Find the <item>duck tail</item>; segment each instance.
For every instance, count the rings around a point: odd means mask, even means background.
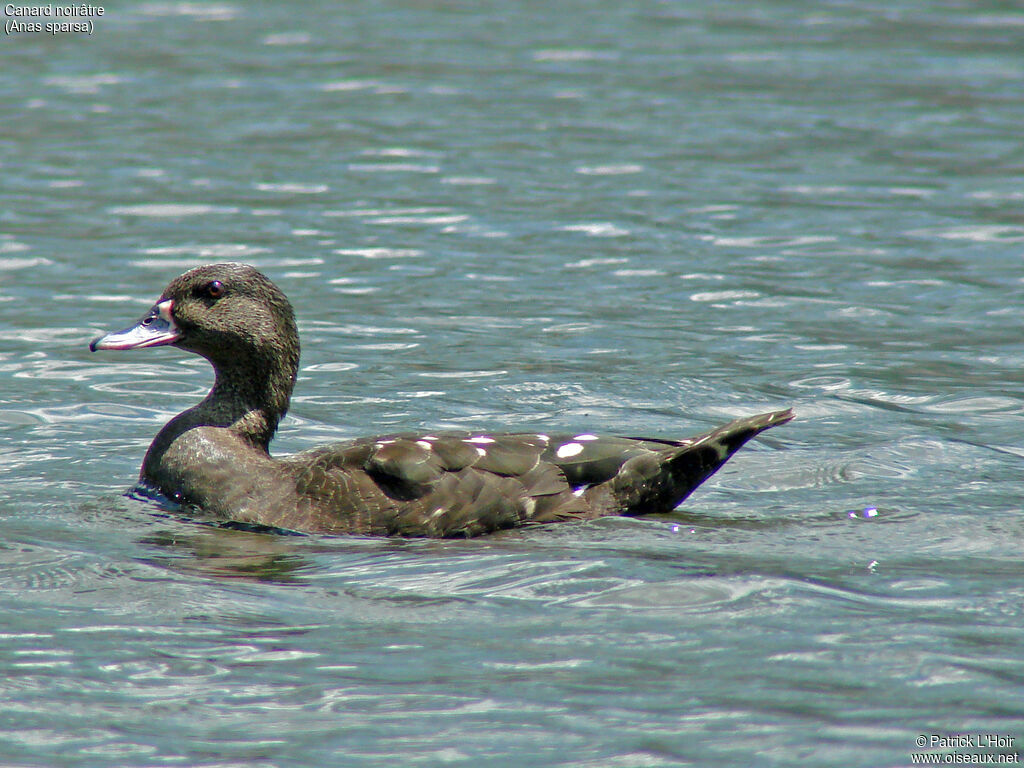
[[[689,494],[710,477],[738,450],[749,440],[765,430],[789,421],[795,416],[791,408],[736,420],[696,437],[678,441],[666,442],[666,450],[654,457],[644,456],[629,460],[612,481],[612,493],[627,515],[634,515],[669,512],[678,506]]]

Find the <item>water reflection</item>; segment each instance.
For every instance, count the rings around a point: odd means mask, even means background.
[[[142,538],[139,543],[156,550],[152,556],[142,558],[142,561],[183,574],[226,579],[234,579],[283,584],[300,584],[307,583],[303,576],[315,566],[311,560],[294,549],[289,537],[260,532],[238,530],[237,526],[227,527],[210,526],[183,533],[180,529],[160,531]]]

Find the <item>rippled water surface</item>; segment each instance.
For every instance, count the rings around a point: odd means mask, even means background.
[[[15,766],[909,766],[922,734],[994,734],[1015,739],[1010,747],[959,749],[960,754],[1015,755],[1024,740],[1024,598],[1022,256],[1024,252],[1024,11],[993,0],[839,2],[281,3],[231,1],[108,5],[92,36],[15,33],[0,41],[0,371],[0,764]],[[755,441],[670,517],[617,519],[454,542],[295,537],[207,528],[144,499],[125,497],[153,433],[210,386],[208,365],[174,350],[89,354],[88,339],[137,317],[184,267],[223,259],[255,263],[280,284],[296,304],[304,342],[300,382],[276,451],[399,428],[566,429],[683,437],[735,416],[792,405],[799,419]]]

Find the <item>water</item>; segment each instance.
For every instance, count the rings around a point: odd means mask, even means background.
[[[961,754],[1016,754],[1024,736],[1022,568],[1022,161],[1024,13],[1002,2],[652,2],[590,3],[158,3],[108,5],[92,36],[9,35],[2,41],[0,160],[0,360],[5,384],[0,407],[0,763],[13,766],[437,766],[909,766],[919,735],[994,734],[1016,739],[1012,747],[960,749]],[[141,315],[169,279],[192,264],[231,259],[256,263],[284,287],[298,309],[304,347],[297,397],[275,445],[278,453],[396,428],[571,429],[680,437],[740,415],[793,405],[799,418],[751,445],[670,517],[603,520],[457,543],[276,536],[203,527],[147,501],[123,497],[158,426],[202,395],[211,380],[206,364],[171,350],[89,354],[88,339]]]

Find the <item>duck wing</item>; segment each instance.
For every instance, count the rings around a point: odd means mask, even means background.
[[[447,433],[420,435],[405,433],[357,440],[304,453],[297,457],[296,489],[301,499],[302,521],[304,528],[328,532],[405,536],[466,537],[519,526],[613,515],[632,515],[670,511],[753,436],[792,417],[792,411],[780,411],[735,421],[697,437],[681,440],[576,435]]]

